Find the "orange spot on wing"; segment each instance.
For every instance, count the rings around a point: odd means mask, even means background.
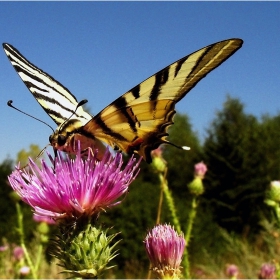
[[[136,150],[137,152],[140,148],[141,143],[142,144],[144,140],[142,138],[138,138],[130,144],[127,148],[127,152],[126,150],[127,153],[132,153]]]

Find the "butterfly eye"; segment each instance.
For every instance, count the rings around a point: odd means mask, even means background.
[[[59,134],[61,135],[58,135],[57,140],[57,142],[59,146],[63,146],[66,142],[67,137],[63,135]]]

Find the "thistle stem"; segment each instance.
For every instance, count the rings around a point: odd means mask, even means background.
[[[194,218],[195,220],[196,214],[197,202],[196,197],[193,197],[191,205],[191,208],[189,214],[189,218],[186,229],[185,234],[186,247],[187,246],[188,246],[190,240],[192,228],[193,228]]]
[[[38,271],[42,256],[43,249],[43,245],[41,244],[39,244],[38,252],[37,256],[37,260],[35,266],[35,271]]]
[[[161,212],[162,208],[163,196],[163,190],[164,186],[161,182],[160,189],[160,194],[158,208],[156,223],[157,224],[161,223],[160,222]],[[164,172],[164,180],[166,180],[167,167]]]
[[[167,204],[170,211],[173,223],[174,226],[177,232],[181,232],[181,228],[178,217],[177,218],[176,210],[173,198],[171,193],[168,187],[168,183],[165,177],[162,173],[159,173],[159,177],[163,191],[164,194],[166,198]]]
[[[185,269],[185,278],[190,279],[190,268],[188,256],[188,252],[187,248],[191,237],[191,233],[193,226],[194,220],[196,216],[197,201],[195,196],[194,196],[191,203],[191,208],[189,213],[189,217],[185,233],[186,249],[184,252],[183,261]]]
[[[163,186],[161,183],[160,188],[160,194],[158,208],[157,214],[156,225],[159,224],[160,224],[160,220],[162,207],[163,197]],[[151,269],[152,267],[150,262],[147,276],[147,279],[150,279],[151,277]],[[166,168],[164,172],[164,178],[166,178],[167,168]]]
[[[38,279],[37,274],[30,257],[24,242],[25,236],[24,238],[23,220],[23,216],[21,210],[21,208],[19,202],[16,202],[16,208],[18,220],[18,230],[20,241],[20,245],[22,248],[24,252],[24,254],[31,271],[33,280],[34,279]]]

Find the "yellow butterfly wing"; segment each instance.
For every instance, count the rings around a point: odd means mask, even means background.
[[[158,147],[161,143],[169,143],[166,139],[168,127],[173,124],[173,119],[175,112],[175,104],[185,96],[199,81],[233,54],[242,46],[243,41],[240,39],[228,39],[205,47],[179,60],[163,69],[133,88],[117,99],[104,109],[85,125],[82,128],[82,133],[99,139],[114,147],[116,147],[127,153],[138,152],[147,162],[151,162],[151,157],[150,152]]]

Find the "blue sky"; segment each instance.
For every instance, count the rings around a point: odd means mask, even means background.
[[[209,44],[222,40],[236,37],[244,40],[244,46],[228,60],[204,79],[182,100],[176,106],[177,111],[188,114],[194,129],[202,140],[206,135],[205,131],[213,119],[217,110],[221,109],[227,94],[240,99],[245,105],[245,111],[259,117],[266,112],[274,116],[280,111],[280,2],[0,2],[0,37],[2,42],[10,43],[32,62],[55,78],[68,88],[80,100],[87,98],[91,113],[96,114],[115,99],[154,73],[178,59]],[[47,127],[9,108],[5,103],[10,99],[14,100],[14,105],[47,122],[55,128],[55,124],[44,112],[29,92],[12,67],[3,50],[0,54],[0,127],[1,133],[0,162],[8,157],[15,159],[17,152],[23,148],[27,149],[31,143],[44,147],[47,143],[51,130]]]

